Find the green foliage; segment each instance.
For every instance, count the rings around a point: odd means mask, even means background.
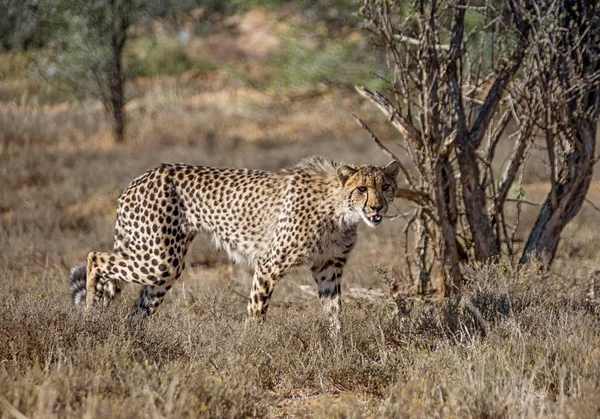
[[[49,17],[46,2],[41,2],[38,0],[0,0],[0,51],[28,49],[30,47],[43,45],[50,32],[48,22]]]
[[[341,27],[357,27],[360,21],[357,13],[360,4],[360,0],[323,0],[319,1],[309,0],[291,1],[293,0],[230,0],[222,3],[230,5],[230,10],[241,11],[246,11],[256,7],[276,8],[288,5],[292,5],[301,13],[313,22],[324,23],[331,29],[337,29]]]
[[[291,3],[293,3],[289,0],[230,0],[228,3],[234,8],[238,11],[246,11],[251,9],[255,7],[273,7]]]
[[[191,10],[200,8],[209,13],[230,13],[234,11],[236,1],[228,0],[154,0],[151,2],[152,6],[152,14],[156,16],[162,16],[170,14],[186,13]]]
[[[195,61],[189,56],[183,43],[174,38],[164,36],[160,36],[156,38],[142,38],[132,39],[124,54],[124,60],[125,74],[127,78],[133,78],[141,76],[150,77],[162,75],[174,75],[183,73],[190,70],[195,70],[201,72],[208,72],[212,71],[216,68],[214,64],[208,61]]]
[[[210,63],[193,61],[188,55],[183,44],[175,39],[167,37],[137,39],[133,38],[132,26],[145,19],[184,12],[202,5],[197,1],[169,2],[154,0],[117,1],[97,0],[86,2],[74,0],[50,0],[45,3],[45,12],[50,18],[53,30],[45,48],[35,53],[35,76],[42,79],[62,96],[70,95],[80,99],[91,97],[100,98],[108,111],[116,107],[121,95],[114,87],[127,79],[139,76],[154,76],[166,74],[179,74],[189,70],[210,71],[215,67]],[[216,10],[214,5],[209,9]]]
[[[268,78],[268,86],[275,89],[294,87],[304,88],[317,86],[319,83],[351,86],[359,84],[367,86],[372,89],[381,89],[386,83],[371,70],[377,67],[376,57],[368,52],[357,42],[346,41],[338,42],[325,42],[321,45],[313,45],[303,39],[297,38],[287,43],[283,50],[272,57],[269,64],[270,72]]]
[[[15,51],[11,52],[7,52],[0,54],[0,80],[20,78],[26,77],[28,69],[32,62],[29,54],[21,51]]]
[[[101,72],[105,67],[110,54],[103,30],[103,26],[94,26],[90,20],[91,16],[77,13],[77,10],[58,11],[57,18],[63,22],[63,29],[57,35],[48,49],[38,52],[36,60],[40,65],[36,66],[35,71],[37,75],[64,92],[69,91],[73,93],[75,97],[80,98],[91,96],[98,96],[107,82]]]
[[[305,14],[314,21],[325,23],[330,28],[336,28],[345,26],[356,27],[359,25],[360,21],[358,14],[360,0],[332,0],[318,1],[304,0],[301,7]]]

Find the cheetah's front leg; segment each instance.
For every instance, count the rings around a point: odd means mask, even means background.
[[[341,280],[344,267],[347,259],[343,257],[336,257],[325,260],[315,260],[311,269],[313,278],[317,285],[318,294],[323,304],[325,311],[329,317],[332,330],[338,332],[341,328],[339,317],[342,308],[341,293]]]
[[[248,313],[250,317],[255,318],[259,320],[263,320],[268,308],[269,302],[271,297],[277,280],[282,277],[284,273],[281,267],[268,264],[257,263],[255,267],[254,277],[250,297],[250,301],[248,305]]]

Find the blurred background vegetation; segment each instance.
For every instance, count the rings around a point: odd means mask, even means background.
[[[76,93],[77,97],[87,97],[95,92],[82,86],[94,84],[94,68],[107,59],[110,37],[124,28],[116,26],[120,14],[127,14],[126,42],[122,57],[125,78],[177,75],[190,71],[201,73],[222,70],[246,79],[246,83],[265,88],[279,88],[294,85],[307,87],[322,83],[353,85],[357,83],[378,86],[377,75],[373,72],[381,58],[356,32],[361,22],[357,0],[342,0],[318,2],[305,1],[301,2],[260,0],[252,1],[174,1],[140,0],[134,2],[104,1],[81,2],[70,0],[3,0],[0,4],[0,79],[25,78],[38,89],[44,83],[43,88],[60,90],[64,93]],[[233,17],[258,7],[279,14],[286,37],[281,38],[282,44],[262,62],[268,74],[258,80],[243,74],[239,67],[239,62],[216,63],[211,55],[199,56],[189,49],[191,41],[219,31],[237,31]],[[65,100],[65,96],[45,95],[46,99]],[[292,14],[297,17],[292,21],[284,19]]]
[[[313,281],[304,269],[295,271],[277,287],[265,328],[245,328],[245,298],[253,277],[239,266],[230,271],[227,258],[199,236],[188,253],[185,276],[173,289],[167,301],[141,334],[127,337],[122,320],[139,289],[127,286],[122,299],[106,311],[82,319],[69,305],[66,281],[70,268],[83,263],[89,251],[112,248],[116,199],[130,180],[160,163],[182,161],[200,165],[278,170],[314,153],[350,163],[386,164],[388,160],[351,118],[357,113],[387,145],[403,139],[378,111],[352,89],[357,83],[393,96],[393,72],[358,0],[215,0],[207,1],[179,0],[0,0],[0,319],[0,417],[21,413],[29,417],[181,417],[185,416],[228,417],[596,417],[600,409],[600,346],[599,307],[600,236],[594,226],[600,224],[600,178],[595,174],[582,209],[565,230],[552,271],[546,276],[535,262],[518,268],[506,257],[496,264],[465,263],[466,295],[490,325],[484,337],[475,319],[453,299],[439,305],[415,298],[406,263],[419,250],[407,232],[407,216],[416,206],[396,198],[384,229],[364,229],[344,276],[344,347],[339,352],[328,339]],[[514,220],[515,242],[524,243],[551,188],[545,139],[535,138],[529,162],[519,173],[519,183],[510,191],[511,205],[507,220]],[[481,61],[482,78],[494,72],[493,44],[510,53],[515,48],[515,33],[509,21],[501,32],[483,18],[482,5],[501,13],[507,3],[496,0],[472,0],[465,16],[465,37],[473,61]],[[419,30],[413,7],[417,2],[392,2],[404,45],[411,45]],[[514,153],[514,134],[519,128],[511,122],[496,151],[495,176]],[[121,144],[116,143],[112,100],[121,100],[126,125]],[[439,19],[439,45],[449,43],[451,20]],[[405,163],[410,161],[408,150],[391,145]],[[106,95],[120,82],[116,97]]]
[[[100,99],[112,122],[114,139],[118,142],[125,142],[126,114],[123,107],[133,97],[125,88],[126,82],[141,77],[175,76],[187,73],[196,77],[217,71],[223,72],[254,88],[280,90],[291,86],[306,89],[327,85],[347,85],[361,84],[376,88],[382,87],[381,78],[375,70],[382,65],[382,54],[372,50],[356,31],[361,24],[357,0],[341,0],[320,2],[262,1],[221,1],[97,0],[86,2],[71,0],[3,0],[0,9],[0,79],[18,79],[26,82],[19,93],[38,103],[59,102],[72,99]],[[248,71],[248,59],[220,62],[211,54],[195,54],[191,46],[195,41],[219,32],[224,36],[239,30],[235,17],[257,8],[269,12],[282,23],[270,33],[265,45],[255,42],[261,70],[257,72]],[[293,14],[297,17],[290,23],[287,18]],[[277,49],[269,48],[269,44],[277,43]]]
[[[1,0],[0,5],[0,80],[19,80],[19,89],[0,88],[0,100],[26,100],[36,104],[58,103],[70,100],[101,99],[106,113],[113,118],[113,129],[117,142],[125,141],[125,113],[122,109],[129,100],[135,98],[135,91],[127,91],[125,84],[136,79],[169,76],[201,77],[213,73],[226,74],[244,85],[256,89],[279,92],[283,90],[316,91],[326,86],[347,87],[362,85],[378,90],[388,86],[393,74],[386,62],[384,46],[378,46],[369,33],[359,0],[292,1],[286,0],[206,0],[96,0],[83,2],[75,0]],[[491,29],[487,40],[480,41],[482,25],[488,24],[476,9],[467,11],[465,20],[469,43],[490,42],[511,42],[511,39],[494,39]],[[240,36],[240,31],[246,31],[247,46],[231,46],[228,37]],[[399,20],[411,15],[414,5],[406,3],[398,15]],[[405,27],[407,37],[412,36],[418,24],[416,19]],[[253,29],[253,18],[264,20]],[[267,20],[252,10],[268,14]],[[208,44],[208,48],[197,48],[200,43]],[[215,38],[216,33],[221,37],[222,45]],[[244,23],[242,16],[251,15]],[[452,22],[441,22],[449,27]]]

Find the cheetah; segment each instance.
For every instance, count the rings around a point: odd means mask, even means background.
[[[217,246],[224,249],[234,262],[247,262],[254,272],[248,308],[249,317],[264,319],[276,283],[294,266],[309,265],[320,298],[335,328],[340,328],[338,316],[341,310],[341,280],[344,267],[357,239],[357,228],[360,220],[372,227],[380,225],[396,192],[399,163],[394,160],[385,167],[344,165],[317,155],[303,160],[295,166],[275,172],[246,169],[215,168],[182,164],[164,164],[147,172],[130,183],[118,199],[114,247],[112,253],[92,251],[87,258],[87,267],[79,266],[71,271],[69,288],[73,305],[87,310],[98,304],[108,304],[120,291],[121,281],[143,285],[132,312],[146,318],[154,313],[173,284],[183,274],[186,252],[198,232],[208,232]]]

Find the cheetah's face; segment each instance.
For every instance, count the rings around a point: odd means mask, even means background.
[[[343,185],[343,192],[346,199],[352,210],[357,212],[368,226],[373,227],[379,225],[383,221],[383,217],[387,212],[389,204],[393,201],[397,186],[396,178],[400,168],[400,164],[394,160],[385,167],[367,166],[360,166],[356,167],[344,166],[337,167],[337,174]]]

